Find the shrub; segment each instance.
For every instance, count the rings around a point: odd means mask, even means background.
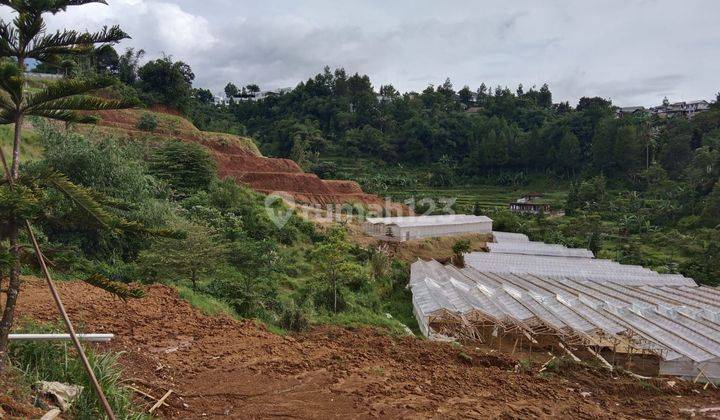
[[[464,267],[465,265],[464,258],[464,254],[470,251],[471,245],[470,240],[459,240],[452,245],[452,250],[454,254],[455,264],[460,267]]]
[[[201,146],[194,143],[188,143],[180,141],[173,141],[168,143],[156,152],[150,160],[150,173],[169,183],[172,188],[182,196],[186,196],[195,191],[208,188],[216,175],[215,163],[207,151]]]
[[[137,128],[141,130],[146,131],[152,132],[156,130],[159,122],[157,117],[153,114],[148,113],[144,113],[140,118],[137,124]]]
[[[292,305],[283,306],[280,316],[279,325],[285,330],[298,332],[308,330],[310,323],[304,311],[293,303]]]

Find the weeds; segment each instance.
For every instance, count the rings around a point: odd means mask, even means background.
[[[78,419],[93,419],[104,418],[104,413],[101,405],[93,390],[85,371],[71,344],[64,342],[29,342],[13,343],[10,350],[10,358],[16,368],[30,384],[39,381],[54,381],[82,386],[84,390],[71,407],[70,417]],[[123,419],[145,419],[150,417],[136,410],[132,400],[132,392],[120,384],[122,370],[118,360],[120,353],[99,353],[91,348],[86,348],[87,357],[104,392],[117,417]],[[45,333],[59,330],[55,325],[42,325],[26,322],[22,332],[33,333]]]

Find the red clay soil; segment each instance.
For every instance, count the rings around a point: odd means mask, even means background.
[[[364,192],[358,183],[354,181],[334,180],[326,180],[325,183],[334,193],[345,194],[364,194]]]
[[[613,378],[606,373],[579,366],[568,368],[549,378],[538,378],[536,365],[532,373],[515,372],[516,361],[504,356],[493,355],[471,348],[410,338],[394,339],[372,329],[345,329],[337,327],[319,327],[306,334],[284,337],[273,334],[252,322],[204,315],[179,298],[173,289],[159,285],[148,287],[146,298],[125,303],[83,283],[67,282],[58,285],[72,319],[86,332],[111,332],[117,335],[108,348],[123,352],[120,361],[125,366],[124,380],[158,397],[170,388],[174,391],[158,415],[177,418],[246,418],[269,417],[314,418],[460,418],[512,418],[545,417],[580,418],[681,417],[681,409],[720,406],[720,393],[679,381],[672,387],[666,380],[642,383],[625,376]],[[43,282],[28,279],[20,296],[20,315],[44,321],[55,320],[52,302]]]
[[[155,136],[169,137],[202,144],[210,150],[217,163],[220,178],[231,177],[257,191],[265,193],[282,192],[300,202],[315,205],[358,203],[378,210],[385,209],[395,215],[408,215],[412,213],[406,205],[388,202],[375,195],[365,194],[356,182],[348,181],[322,180],[314,174],[305,174],[298,164],[289,159],[267,158],[260,155],[256,148],[250,149],[247,144],[248,140],[241,142],[237,136],[203,132],[199,130],[189,121],[183,118],[174,118],[169,122],[163,120],[153,132]],[[143,110],[114,110],[99,112],[101,126],[121,130],[131,136],[147,136],[148,133],[136,128]],[[165,109],[156,108],[151,111],[163,113],[179,117],[178,113]]]

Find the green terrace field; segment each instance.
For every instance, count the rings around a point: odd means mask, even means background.
[[[398,201],[403,201],[414,198],[415,200],[430,199],[437,201],[441,201],[454,198],[458,209],[471,209],[475,206],[479,206],[484,209],[507,208],[508,204],[520,198],[525,194],[531,192],[541,192],[545,195],[544,199],[555,208],[562,208],[564,202],[567,195],[567,191],[538,191],[527,188],[513,189],[505,187],[489,185],[467,185],[469,186],[444,188],[440,187],[430,187],[406,190],[389,190],[384,194]]]
[[[436,175],[432,167],[408,167],[401,165],[393,165],[367,159],[338,158],[322,159],[337,166],[330,175],[338,178],[358,181],[365,191],[398,201],[431,199],[437,201],[444,199],[456,199],[456,210],[471,211],[476,204],[484,209],[507,208],[508,204],[531,192],[544,194],[544,200],[557,209],[562,209],[570,185],[544,176],[528,176],[527,181],[519,185],[497,185],[497,180],[492,178],[467,180],[453,179],[449,186],[441,186],[432,179]]]

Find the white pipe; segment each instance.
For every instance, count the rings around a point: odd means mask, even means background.
[[[69,334],[10,334],[8,338],[12,341],[68,341],[72,339]],[[82,341],[91,342],[108,342],[114,338],[114,334],[77,334],[77,338]]]

